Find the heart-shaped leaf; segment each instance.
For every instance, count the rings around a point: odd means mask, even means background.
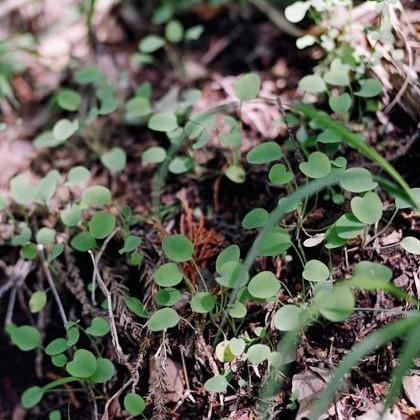
[[[392,278],[392,271],[387,267],[381,264],[373,262],[367,261],[363,261],[355,265],[352,277],[352,282],[355,286],[360,288],[369,290],[380,289],[384,288],[389,283]]]
[[[35,328],[28,325],[17,327],[13,327],[10,333],[11,340],[20,350],[25,351],[29,351],[35,349],[41,345],[41,337],[39,331]]]
[[[325,264],[318,260],[309,260],[305,265],[304,270],[302,274],[303,278],[306,280],[314,282],[321,282],[327,280],[330,274],[330,272],[328,268]]]
[[[299,82],[299,88],[304,91],[315,94],[321,93],[325,91],[326,89],[326,85],[322,78],[317,75],[310,75],[303,77]]]
[[[376,193],[372,192],[368,192],[362,197],[354,197],[351,201],[351,208],[353,213],[357,219],[364,223],[368,224],[372,224],[376,223],[381,219],[383,210],[383,205],[379,197]]]
[[[302,309],[294,305],[285,305],[276,312],[273,318],[273,321],[276,328],[281,331],[292,331],[300,327],[300,318],[302,311]]]
[[[105,383],[113,377],[115,373],[115,368],[112,362],[108,359],[99,357],[96,361],[97,366],[95,371],[92,376],[88,378],[90,382],[99,383]]]
[[[280,283],[276,277],[272,272],[268,271],[262,271],[253,277],[250,281],[248,285],[248,292],[254,297],[261,299],[265,299],[270,298],[276,295],[280,289]]]
[[[162,331],[166,329],[175,327],[181,319],[175,310],[171,308],[164,308],[155,312],[150,318],[148,322],[148,326],[149,330],[154,331],[152,332]]]
[[[74,353],[73,360],[66,364],[66,368],[67,372],[71,375],[78,378],[84,379],[88,378],[94,374],[97,368],[97,362],[95,357],[90,351],[83,349],[79,349]]]
[[[57,338],[50,342],[45,349],[46,354],[53,356],[60,354],[66,351],[68,347],[68,344],[67,339],[63,338]]]
[[[300,163],[299,167],[302,172],[303,173],[310,178],[322,178],[326,176],[330,173],[331,169],[331,164],[328,156],[321,152],[314,152],[309,155],[308,161]]]
[[[378,80],[374,79],[364,79],[359,81],[360,87],[359,91],[356,91],[354,94],[361,97],[368,98],[374,97],[378,95],[382,92],[382,86],[381,84]]]
[[[211,312],[214,308],[216,304],[216,298],[212,295],[210,293],[204,292],[198,292],[192,298],[190,303],[192,311],[198,313],[207,313]]]
[[[234,88],[235,94],[239,100],[243,101],[247,101],[257,98],[261,85],[261,81],[258,75],[250,73],[241,77],[236,83]]]
[[[158,305],[163,306],[171,306],[178,302],[181,298],[182,296],[180,291],[174,288],[163,288],[158,291],[155,296],[155,300]]]
[[[271,162],[277,160],[282,156],[282,152],[280,146],[275,142],[266,142],[255,146],[252,150],[248,152],[247,157],[247,161],[251,164],[262,164]]]
[[[70,243],[72,247],[76,250],[80,252],[85,252],[96,247],[96,241],[94,237],[88,232],[82,232],[73,237]]]
[[[154,279],[156,283],[160,286],[165,287],[170,287],[178,285],[183,279],[183,274],[179,267],[174,263],[167,263],[160,266],[156,271],[154,275]]]
[[[111,234],[115,227],[116,220],[115,216],[105,211],[99,211],[93,215],[88,224],[89,228],[89,232],[94,238],[98,239],[102,239],[106,238],[110,234]]]
[[[254,344],[248,348],[247,353],[248,360],[251,364],[256,365],[263,362],[268,359],[271,353],[270,349],[267,345],[261,344]]]
[[[230,262],[239,262],[240,256],[240,249],[238,245],[229,245],[229,246],[224,249],[224,250],[220,252],[216,260],[216,270],[218,274],[221,274],[222,267],[227,263]]]
[[[111,203],[111,193],[109,189],[105,187],[101,186],[91,186],[85,190],[82,196],[82,200],[88,205],[95,206],[102,206],[107,205]]]
[[[269,215],[267,211],[265,209],[261,208],[255,208],[246,214],[242,221],[242,227],[245,229],[253,229],[257,228],[262,227],[264,226],[267,220]]]
[[[58,121],[54,124],[53,130],[53,134],[54,138],[58,141],[64,141],[68,139],[70,137],[77,131],[79,127],[79,123],[77,119],[73,121],[71,121],[67,119],[62,119]]]
[[[145,409],[146,405],[144,399],[139,395],[135,393],[128,393],[124,398],[124,409],[132,416],[137,416],[143,413]]]
[[[148,128],[155,131],[164,132],[169,132],[175,130],[178,126],[176,115],[171,112],[162,112],[153,115],[149,120],[148,124]]]
[[[407,236],[400,242],[400,246],[406,251],[414,255],[420,255],[420,240],[412,236]]]
[[[142,158],[143,162],[152,164],[159,163],[163,162],[166,158],[167,155],[165,149],[161,147],[150,147],[143,153]]]
[[[57,95],[57,102],[60,107],[65,110],[70,111],[76,111],[79,107],[81,101],[81,97],[79,93],[77,91],[70,89],[60,89]]]
[[[106,153],[101,156],[101,161],[106,168],[110,170],[111,173],[116,173],[122,171],[126,166],[126,161],[127,159],[126,152],[122,149],[118,147],[113,147],[110,151]]]
[[[354,309],[354,303],[355,305],[354,297],[349,287],[342,285],[338,285],[329,290],[322,289],[315,294],[314,299],[314,304],[322,315],[328,320],[334,322],[339,322],[343,321],[350,316]]]
[[[270,170],[268,175],[270,182],[276,185],[281,185],[286,184],[292,181],[293,180],[293,176],[292,172],[288,171],[287,170],[285,165],[283,164],[274,164]]]
[[[330,95],[329,100],[329,104],[331,108],[334,112],[343,114],[348,112],[351,108],[352,102],[351,96],[347,93],[345,93],[335,96]]]
[[[367,169],[363,168],[351,168],[344,171],[340,180],[340,184],[342,188],[348,191],[355,193],[359,193],[372,190],[377,186],[377,183],[373,181],[371,173]]]
[[[86,333],[92,336],[97,337],[101,337],[105,335],[110,331],[110,327],[108,321],[105,319],[100,317],[96,317],[92,319],[91,324],[86,330]]]
[[[194,247],[191,241],[183,235],[180,234],[168,235],[164,240],[163,239],[162,248],[167,258],[173,261],[178,262],[183,262],[191,260],[193,256]]]
[[[335,223],[336,229],[336,233],[339,238],[346,239],[351,239],[355,238],[363,233],[364,224],[357,219],[353,214],[348,213],[341,216]]]
[[[204,389],[208,392],[213,392],[222,393],[226,391],[228,384],[227,380],[226,379],[223,375],[217,375],[207,380],[204,384]]]
[[[86,183],[89,179],[91,175],[89,170],[83,166],[74,166],[69,172],[67,176],[67,181],[66,185],[71,186],[80,185]]]

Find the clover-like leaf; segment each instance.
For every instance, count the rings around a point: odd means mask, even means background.
[[[139,395],[135,393],[129,393],[125,395],[124,400],[124,409],[132,416],[137,416],[143,413],[145,409],[146,405],[144,399]]]
[[[324,92],[326,89],[326,85],[322,78],[317,75],[308,75],[304,77],[299,81],[299,88],[302,90],[307,92],[316,94]]]
[[[253,277],[250,281],[248,285],[248,292],[254,297],[260,299],[266,299],[275,296],[280,289],[280,283],[276,277],[272,272],[268,271],[262,271]]]
[[[248,212],[245,216],[242,221],[242,227],[245,229],[253,229],[261,227],[263,227],[268,219],[269,214],[266,209],[260,208],[255,208]]]
[[[51,356],[55,356],[60,354],[66,351],[68,347],[68,344],[67,339],[63,338],[57,338],[53,340],[46,346],[45,350],[46,354],[50,355]]]
[[[128,235],[124,240],[124,244],[122,248],[119,251],[120,254],[127,253],[134,251],[139,247],[142,242],[142,239],[138,236],[132,235]]]
[[[177,264],[173,263],[167,263],[160,266],[156,271],[154,275],[154,279],[156,283],[160,286],[165,287],[170,287],[178,285],[183,279],[183,274]]]
[[[94,238],[99,239],[103,239],[107,237],[107,236],[111,234],[115,227],[116,219],[114,215],[105,211],[99,211],[93,215],[88,224],[89,228],[89,232]]]
[[[122,171],[126,167],[126,163],[127,159],[126,153],[123,149],[118,147],[114,147],[108,152],[107,152],[101,156],[101,161],[106,168],[110,170],[111,173],[116,173]]]
[[[265,361],[269,358],[271,352],[269,347],[267,345],[261,344],[253,344],[248,348],[247,353],[248,360],[251,364],[256,365],[257,365]]]
[[[100,357],[96,359],[96,364],[97,364],[95,372],[88,378],[89,381],[95,383],[105,383],[113,377],[115,373],[115,368],[113,364],[110,360],[105,358]]]
[[[138,316],[143,318],[147,318],[150,316],[149,315],[144,306],[140,301],[140,300],[134,297],[128,296],[124,296],[123,300],[126,306],[127,306],[129,310]]]
[[[244,182],[246,177],[246,174],[244,170],[241,166],[237,165],[230,165],[225,171],[225,173],[226,177],[230,179],[232,182],[239,183],[239,184]]]
[[[314,297],[314,303],[319,312],[328,320],[334,322],[339,322],[343,321],[351,315],[354,309],[354,303],[355,305],[354,297],[349,287],[345,285],[339,285],[334,287],[330,290],[322,289],[317,292]]]
[[[382,202],[377,194],[373,192],[368,192],[362,197],[354,197],[351,201],[351,208],[353,213],[357,219],[364,223],[368,224],[372,224],[376,223],[381,219],[383,211],[383,206]]]
[[[57,102],[60,107],[65,110],[70,111],[75,111],[78,109],[81,102],[81,98],[80,94],[76,91],[72,89],[60,89],[57,95]]]
[[[145,151],[142,156],[142,159],[144,163],[148,163],[152,164],[159,163],[163,162],[166,158],[167,155],[165,149],[161,147],[158,147],[154,146],[156,147],[151,147],[146,150]]]
[[[387,267],[381,264],[374,262],[367,261],[363,261],[355,265],[353,272],[352,278],[352,282],[354,285],[363,289],[371,290],[384,288],[389,283],[392,278],[392,271]]]
[[[151,112],[150,102],[149,99],[141,96],[136,96],[128,101],[126,104],[126,108],[127,112],[130,117],[143,117],[148,116]]]
[[[44,227],[39,230],[36,234],[36,241],[37,243],[45,246],[49,245],[54,241],[56,233],[54,229],[52,229]]]
[[[283,164],[276,164],[271,167],[271,168],[268,175],[270,182],[276,185],[281,185],[286,184],[292,181],[293,179],[293,174],[291,171],[287,171],[286,166]]]
[[[343,114],[347,113],[350,109],[352,104],[352,100],[350,95],[347,93],[341,93],[343,94],[333,96],[332,94],[329,98],[329,105],[334,112],[338,113]]]
[[[230,262],[238,262],[240,258],[240,249],[238,245],[233,244],[228,246],[220,252],[216,260],[216,269],[217,273],[221,274],[222,267],[227,263]]]
[[[15,327],[11,329],[10,335],[12,343],[16,345],[20,350],[25,351],[29,351],[35,349],[41,345],[41,336],[38,330],[34,327],[27,325],[22,325],[24,326]]]
[[[171,112],[163,112],[159,113],[153,114],[148,123],[148,128],[155,131],[164,132],[169,132],[175,130],[178,126],[176,115]]]
[[[228,381],[226,380],[225,376],[221,375],[217,375],[207,380],[204,384],[204,389],[208,392],[222,393],[226,391],[228,385]]]
[[[165,40],[162,38],[158,36],[154,35],[148,35],[141,40],[139,44],[139,48],[141,52],[149,54],[154,52],[156,51],[165,45]]]
[[[412,236],[408,236],[404,238],[401,240],[400,245],[405,251],[414,255],[420,255],[420,240],[417,238]]]
[[[263,164],[271,162],[280,159],[282,155],[281,147],[275,142],[271,141],[269,142],[265,142],[258,145],[248,152],[247,157],[247,161],[252,164]]]
[[[58,141],[64,142],[66,140],[70,137],[78,130],[79,126],[79,122],[77,119],[73,121],[71,121],[67,119],[62,119],[58,121],[54,124],[53,131],[52,131],[54,138]]]
[[[60,217],[63,224],[69,227],[72,227],[77,225],[81,220],[82,212],[81,210],[77,205],[73,204],[68,204],[66,208],[60,212]]]
[[[313,260],[308,261],[305,265],[302,275],[304,279],[309,281],[316,282],[321,282],[327,280],[330,274],[328,267],[322,262],[318,260],[313,259]]]
[[[166,329],[175,327],[181,319],[178,314],[174,309],[170,308],[164,308],[155,312],[150,318],[147,325],[148,325],[149,330],[154,331],[152,332],[162,331]]]
[[[354,94],[361,97],[368,98],[374,97],[379,95],[382,91],[382,86],[380,82],[376,79],[364,79],[359,81],[360,87],[359,91],[356,91]]]
[[[343,215],[335,222],[336,234],[339,238],[344,239],[351,239],[355,238],[363,233],[364,224],[357,219],[352,213],[347,213]]]
[[[94,206],[102,206],[107,205],[111,203],[111,193],[109,189],[105,187],[101,186],[91,186],[84,191],[82,197],[83,202],[89,205]]]
[[[67,176],[67,183],[65,183],[69,186],[82,185],[88,181],[91,175],[89,170],[83,166],[74,166],[69,172]]]
[[[105,335],[110,331],[110,327],[108,321],[105,319],[101,317],[96,317],[92,319],[91,324],[86,330],[86,333],[92,336],[97,337],[101,337]]]
[[[85,252],[96,247],[96,241],[94,237],[88,232],[81,232],[74,237],[73,237],[70,243],[72,247],[76,250],[81,252]]]
[[[163,306],[171,306],[178,302],[182,297],[181,292],[177,289],[170,287],[166,287],[168,288],[163,288],[158,291],[155,296],[155,300],[158,305]]]
[[[197,292],[192,298],[190,303],[192,311],[198,313],[206,313],[211,312],[214,308],[216,304],[216,299],[214,296],[207,292]]]
[[[340,184],[342,188],[350,192],[359,193],[372,190],[377,186],[377,183],[373,181],[371,173],[367,169],[363,168],[351,168],[344,171],[340,180]]]
[[[310,178],[322,178],[326,176],[330,173],[331,169],[331,163],[327,155],[321,152],[316,151],[310,154],[307,162],[300,163],[299,168],[304,174]]]
[[[35,197],[36,192],[33,186],[29,182],[25,175],[20,174],[11,179],[10,184],[10,190],[12,199],[17,203],[23,205],[27,205],[31,203]]]
[[[194,247],[191,241],[183,235],[179,234],[173,234],[165,237],[162,244],[162,248],[166,256],[171,260],[177,262],[183,262],[191,260],[193,257]]]
[[[293,305],[285,305],[276,312],[273,318],[273,321],[276,328],[281,331],[292,331],[297,329],[300,325],[300,318],[302,313],[302,309],[297,306]]]
[[[252,73],[248,73],[250,74],[243,75],[236,83],[234,87],[236,97],[242,101],[247,101],[257,98],[261,85],[261,80],[258,75]]]
[[[26,409],[32,408],[33,407],[37,405],[42,399],[44,395],[44,390],[38,386],[33,386],[31,387],[26,389],[22,395],[21,400],[22,406]]]
[[[73,360],[66,364],[66,371],[72,376],[83,379],[87,379],[94,374],[97,368],[97,361],[94,355],[89,351],[85,349],[79,349],[74,353]]]

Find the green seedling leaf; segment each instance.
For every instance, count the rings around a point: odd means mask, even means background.
[[[174,288],[163,288],[156,293],[155,298],[156,303],[161,306],[172,306],[180,300],[182,296],[180,291]]]
[[[236,129],[231,129],[233,130],[229,133],[220,135],[219,138],[220,141],[223,146],[233,148],[238,147],[242,145],[242,137],[240,132]]]
[[[340,156],[331,161],[331,163],[332,165],[338,168],[342,168],[345,169],[347,164],[347,160],[344,157]]]
[[[322,78],[317,75],[309,75],[304,77],[299,81],[299,85],[298,85],[300,89],[306,92],[317,94],[324,92],[326,89],[326,85]]]
[[[404,238],[401,240],[400,245],[405,251],[414,255],[420,255],[420,240],[412,236],[408,236]]]
[[[190,304],[192,311],[198,313],[207,313],[211,312],[214,308],[216,304],[216,298],[212,295],[210,293],[204,292],[197,292],[192,298]]]
[[[252,296],[259,299],[267,299],[276,296],[276,295],[280,289],[280,283],[276,277],[272,272],[268,271],[262,271],[253,277],[250,281],[248,285],[248,291],[250,294]]]
[[[31,387],[26,389],[22,395],[21,400],[22,405],[25,409],[29,409],[37,405],[42,399],[44,395],[44,393],[43,389],[38,386],[33,386]]]
[[[12,329],[10,335],[12,343],[16,345],[20,350],[25,351],[29,351],[39,347],[41,344],[41,337],[39,331],[35,328],[29,325],[20,326]]]
[[[147,163],[154,164],[163,162],[166,158],[167,154],[164,148],[160,147],[150,147],[143,153],[142,157],[143,163]]]
[[[154,35],[149,35],[142,39],[140,43],[139,44],[139,50],[144,53],[149,54],[154,52],[158,50],[164,46],[166,41],[162,38],[158,36]]]
[[[280,159],[282,155],[281,147],[275,142],[266,142],[255,146],[252,150],[248,152],[247,157],[247,161],[251,164],[262,164],[271,162]]]
[[[22,250],[23,257],[28,260],[34,260],[37,256],[37,254],[38,250],[36,245],[31,243],[26,243],[28,244],[23,245]]]
[[[326,129],[328,130],[325,130],[317,136],[317,142],[322,142],[320,143],[328,144],[341,143],[341,138],[334,131],[330,130]]]
[[[146,405],[144,399],[139,395],[135,393],[128,393],[124,398],[124,409],[132,416],[137,416],[143,413],[145,409]]]
[[[233,306],[229,309],[229,316],[233,318],[240,319],[242,319],[246,317],[247,311],[246,307],[240,302],[238,301],[239,302],[235,302]]]
[[[54,240],[56,234],[55,230],[48,228],[44,227],[39,230],[36,234],[36,242],[41,245],[46,246],[50,245]]]
[[[46,131],[41,133],[37,136],[35,138],[33,142],[34,147],[39,149],[40,148],[50,148],[55,147],[64,142],[56,139],[53,134],[52,130],[48,130]]]
[[[240,262],[231,261],[225,263],[220,270],[220,276],[216,278],[216,282],[222,286],[227,288],[231,288],[235,287],[237,278],[242,266]]]
[[[225,173],[226,177],[230,179],[232,182],[239,183],[239,184],[244,182],[246,177],[246,174],[244,170],[241,166],[235,165],[230,165],[225,171]]]
[[[99,357],[96,361],[97,366],[95,371],[93,375],[88,378],[89,381],[95,383],[104,383],[110,380],[114,376],[115,372],[115,368],[112,362],[108,359]]]
[[[48,420],[61,420],[61,414],[59,410],[55,410],[49,413],[49,415]]]
[[[137,249],[140,245],[142,243],[142,239],[140,237],[133,235],[128,235],[124,240],[124,244],[122,248],[119,251],[120,254],[127,253],[137,250]]]
[[[325,82],[331,85],[338,86],[348,86],[350,83],[350,79],[349,74],[350,70],[350,66],[342,63],[341,59],[334,59],[331,64],[330,69],[325,73],[324,78]]]
[[[60,217],[63,224],[69,227],[73,227],[79,225],[77,224],[81,221],[82,213],[82,212],[78,206],[74,204],[68,204],[66,208],[60,212]]]
[[[97,361],[94,355],[90,351],[83,349],[79,349],[74,353],[73,360],[67,363],[66,367],[66,371],[72,376],[77,378],[86,379],[92,376],[95,372],[97,368]]]
[[[318,260],[309,260],[305,265],[302,275],[305,280],[313,282],[321,282],[325,281],[329,278],[330,272],[328,268],[325,264]]]
[[[178,156],[180,157],[175,157],[170,163],[168,168],[170,173],[179,174],[186,173],[192,169],[194,164],[191,158],[186,156]]]
[[[338,285],[329,290],[322,289],[317,292],[314,297],[314,303],[321,315],[328,320],[334,322],[341,322],[348,318],[352,313],[354,309],[354,297],[350,288],[345,285]]]
[[[376,193],[372,192],[368,192],[362,197],[354,197],[351,201],[351,210],[358,220],[366,224],[373,224],[379,222],[382,216],[383,210],[383,205],[379,197]]]
[[[44,308],[47,301],[47,293],[44,291],[37,291],[32,294],[32,295],[29,301],[29,306],[31,313],[37,313],[39,312]]]
[[[46,354],[50,356],[55,356],[63,353],[67,350],[68,346],[68,344],[67,339],[63,338],[57,338],[50,342],[45,349]]]
[[[114,174],[121,171],[125,169],[127,160],[126,152],[122,149],[118,147],[113,147],[110,151],[106,153],[101,156],[101,161],[106,168],[112,173]]]
[[[136,315],[143,318],[147,318],[150,316],[149,315],[145,309],[143,304],[140,301],[140,300],[134,297],[126,296],[123,300],[128,309]]]
[[[174,113],[168,112],[163,112],[159,113],[153,114],[148,123],[148,128],[155,131],[162,132],[169,132],[175,130],[178,126],[177,119]]]
[[[344,171],[340,180],[340,186],[344,189],[351,192],[355,193],[359,193],[372,190],[377,187],[377,183],[373,181],[371,173],[367,169],[363,168],[351,168]]]
[[[281,331],[292,331],[298,329],[301,323],[300,318],[302,313],[302,309],[294,305],[285,305],[276,312],[273,318],[273,321],[276,328]]]
[[[7,206],[7,202],[6,198],[2,195],[0,193],[0,211],[4,210]]]
[[[73,135],[79,128],[79,122],[77,119],[73,121],[71,121],[67,119],[60,119],[60,120],[56,122],[53,128],[53,134],[54,138],[58,141],[63,142]]]
[[[241,101],[248,101],[256,98],[260,90],[261,84],[261,80],[258,75],[250,73],[242,76],[236,83],[234,87],[235,94],[237,98]]]
[[[175,310],[171,308],[164,308],[155,312],[150,318],[148,322],[148,328],[153,332],[162,331],[176,326],[180,320],[179,316]]]
[[[105,187],[101,186],[91,186],[84,191],[82,196],[82,200],[88,205],[93,206],[102,206],[107,205],[111,203],[111,193],[109,189]]]
[[[87,66],[75,72],[75,79],[77,83],[82,84],[96,83],[100,83],[104,80],[104,76],[103,74],[97,67],[93,66]]]
[[[225,249],[220,252],[216,260],[216,272],[221,275],[222,269],[222,268],[226,263],[231,262],[239,262],[240,256],[240,249],[238,245],[233,244],[228,246]]]
[[[307,162],[300,163],[299,167],[303,174],[305,174],[307,177],[316,179],[318,178],[322,178],[326,176],[330,173],[331,169],[331,163],[327,155],[321,152],[316,151],[310,154]]]
[[[168,41],[174,43],[178,43],[183,40],[184,33],[184,29],[182,23],[177,20],[171,20],[166,24],[165,29],[165,36]]]
[[[72,247],[76,250],[80,252],[85,252],[96,247],[96,241],[94,237],[89,233],[87,232],[82,232],[73,237],[70,243]]]
[[[354,215],[350,213],[346,213],[339,218],[335,223],[336,230],[336,234],[339,238],[344,239],[351,239],[355,238],[363,233],[364,224],[357,219]]]
[[[66,355],[62,354],[57,354],[59,355],[52,356],[51,359],[52,364],[57,367],[64,367],[68,361],[68,359]]]
[[[83,166],[74,166],[69,172],[67,177],[67,181],[66,185],[72,187],[72,186],[81,185],[85,184],[90,178],[91,175],[89,170]]]
[[[97,337],[101,337],[105,335],[110,331],[110,327],[108,321],[105,319],[100,317],[96,317],[92,319],[91,324],[86,330],[86,333],[92,336]]]
[[[286,251],[291,245],[291,240],[290,236],[286,230],[280,227],[274,227],[273,230],[266,235],[260,249],[259,256],[274,256],[279,255]]]
[[[234,360],[235,356],[231,351],[229,344],[227,341],[223,341],[219,343],[218,343],[215,349],[215,355],[218,360],[223,363],[228,362],[232,362],[230,361]]]
[[[348,93],[344,93],[336,96],[330,96],[329,99],[329,105],[334,112],[338,113],[343,114],[347,113],[350,109],[352,105],[352,101],[351,97]]]
[[[238,356],[242,355],[245,349],[245,341],[241,338],[237,338],[235,337],[229,340],[229,347],[231,351],[234,356]]]
[[[226,379],[223,375],[217,375],[207,380],[204,384],[204,389],[208,392],[222,393],[226,391],[228,384],[227,380]]]
[[[242,227],[245,229],[252,229],[259,228],[264,226],[268,218],[269,214],[265,209],[261,208],[255,208],[246,214],[242,221]]]
[[[162,248],[167,258],[173,261],[178,262],[183,262],[191,260],[193,257],[194,247],[191,241],[183,235],[179,234],[173,234],[175,235],[170,235],[163,239]]]
[[[392,271],[387,267],[381,264],[367,261],[363,261],[355,265],[352,277],[352,282],[355,286],[360,288],[369,290],[382,289],[388,285],[392,278]]]
[[[185,33],[185,40],[188,41],[194,41],[199,39],[204,31],[204,27],[201,25],[195,25],[195,26],[188,28]]]
[[[293,3],[286,7],[285,12],[285,16],[288,21],[294,23],[300,22],[305,16],[307,12],[311,6],[311,2],[309,1],[297,1]]]
[[[374,97],[379,95],[382,91],[382,86],[381,84],[378,80],[374,79],[364,79],[359,81],[360,86],[360,90],[355,92],[354,94],[361,97],[368,98]]]
[[[35,197],[36,201],[46,204],[50,198],[54,195],[57,187],[57,178],[56,180],[52,171],[44,177],[37,185],[35,191]]]
[[[32,234],[31,230],[27,226],[22,229],[21,233],[12,237],[11,244],[14,246],[24,245],[28,243],[30,241]]]
[[[271,353],[270,349],[267,345],[261,344],[254,344],[248,348],[247,353],[248,360],[251,364],[256,365],[260,364],[268,359]]]
[[[110,235],[114,229],[116,221],[115,216],[105,211],[99,211],[93,215],[88,224],[89,232],[94,238],[99,239],[103,239]]]
[[[183,279],[183,274],[177,264],[173,263],[167,263],[160,266],[156,271],[154,275],[154,279],[157,284],[162,287],[172,287],[178,285]]]
[[[150,103],[148,98],[140,96],[136,96],[128,101],[126,105],[126,109],[129,116],[131,117],[138,118],[145,117],[149,115],[150,115],[151,111]]]
[[[35,196],[35,188],[30,184],[25,176],[21,174],[16,176],[11,179],[10,184],[10,191],[12,199],[17,203],[23,205],[28,205],[34,200]]]
[[[60,89],[57,95],[57,102],[60,107],[65,110],[70,111],[76,111],[79,107],[81,102],[81,98],[80,94],[76,91],[71,89]]]
[[[74,346],[78,341],[80,336],[80,333],[78,328],[74,326],[72,327],[70,327],[67,331],[67,346],[70,347]]]
[[[280,185],[287,184],[293,180],[293,176],[292,172],[288,171],[287,170],[285,165],[283,164],[274,164],[270,170],[268,175],[270,182],[276,185]]]

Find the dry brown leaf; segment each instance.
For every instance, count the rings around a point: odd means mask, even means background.
[[[403,386],[405,394],[416,409],[420,409],[420,376],[418,375],[413,375],[411,376],[406,376],[403,380]]]

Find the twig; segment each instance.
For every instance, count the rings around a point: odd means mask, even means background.
[[[130,379],[129,381],[124,384],[121,388],[108,399],[105,405],[104,409],[104,413],[101,419],[102,420],[109,420],[108,412],[109,406],[113,400],[121,395],[121,394],[133,381],[133,379]]]
[[[94,271],[96,274],[96,279],[101,290],[104,295],[106,296],[108,309],[108,314],[111,331],[112,339],[115,350],[120,360],[125,362],[127,361],[127,357],[123,352],[119,342],[114,316],[112,308],[112,300],[111,295],[104,282],[98,270],[96,260],[92,251],[90,250],[88,251],[94,266]]]
[[[45,275],[52,292],[57,305],[59,310],[60,315],[62,319],[65,328],[67,326],[68,320],[61,301],[60,297],[56,288],[55,283],[50,270],[46,259],[44,253],[42,246],[41,245],[40,253],[42,261],[42,266],[44,270]]]
[[[297,27],[286,20],[282,13],[280,12],[267,1],[265,0],[249,0],[252,4],[262,12],[266,14],[269,19],[281,30],[289,35],[297,38],[303,36],[305,33]]]

